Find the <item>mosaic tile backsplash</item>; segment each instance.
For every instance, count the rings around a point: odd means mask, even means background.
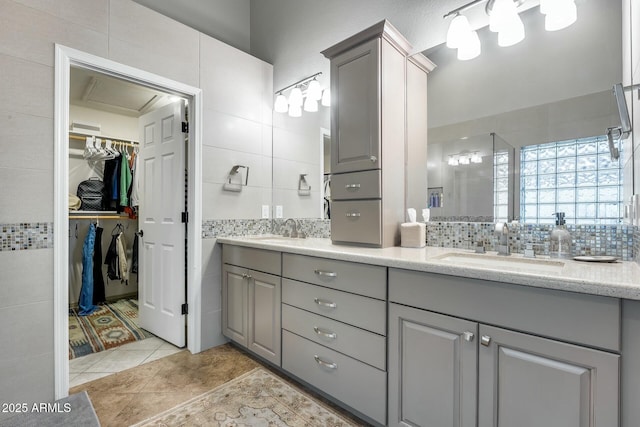
[[[0,224],[0,251],[11,251],[39,249],[53,248],[53,223],[19,223],[17,224]]]
[[[623,260],[632,260],[640,264],[640,228],[627,225],[567,225],[573,239],[573,255],[606,255],[615,256]],[[429,221],[427,225],[427,246],[473,249],[480,240],[488,251],[495,250],[494,222],[445,222]],[[19,223],[17,224],[0,224],[0,251],[11,251],[53,248],[53,223]],[[209,220],[202,223],[202,238],[214,238],[220,236],[270,234],[283,234],[285,219],[273,220],[269,219],[231,220]],[[513,253],[522,253],[529,242],[537,254],[548,255],[550,243],[549,238],[553,225],[533,224],[510,224],[509,246]],[[330,238],[330,221],[315,219],[297,219],[300,229],[309,237]]]
[[[602,255],[615,256],[623,260],[633,260],[637,250],[637,245],[634,252],[634,241],[638,246],[638,234],[637,227],[626,225],[568,225],[567,228],[573,239],[573,255]],[[488,251],[494,251],[497,239],[494,235],[495,223],[451,222],[428,222],[427,227],[427,246],[446,247],[466,249],[473,249],[480,240]],[[550,239],[550,232],[556,226],[545,224],[509,224],[509,245],[512,253],[523,253],[527,244],[531,243],[536,254],[549,255]]]

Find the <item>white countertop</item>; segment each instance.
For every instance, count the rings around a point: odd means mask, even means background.
[[[612,263],[601,263],[561,260],[565,265],[551,264],[555,261],[548,258],[525,259],[519,254],[513,254],[508,257],[497,257],[495,252],[477,256],[486,258],[486,263],[470,264],[464,257],[474,252],[467,250],[435,247],[415,248],[392,247],[379,249],[332,244],[330,239],[322,238],[290,239],[275,238],[270,240],[268,236],[217,237],[218,243],[273,250],[291,253],[419,271],[522,285],[627,299],[640,300],[640,267],[637,263],[628,261],[619,261]],[[462,254],[464,258],[449,260],[439,259],[448,254]],[[513,258],[513,267],[508,265],[510,261],[503,258]]]

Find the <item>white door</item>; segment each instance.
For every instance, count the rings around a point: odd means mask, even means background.
[[[141,327],[179,347],[186,346],[185,316],[182,312],[182,306],[185,302],[185,227],[181,220],[185,204],[185,158],[184,135],[182,131],[182,119],[184,115],[184,105],[181,101],[169,105],[140,117],[139,121],[140,139],[140,147],[138,167],[140,195],[139,224],[140,231],[139,286],[139,322]]]

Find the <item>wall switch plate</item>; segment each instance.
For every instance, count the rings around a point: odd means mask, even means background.
[[[277,205],[276,208],[276,218],[283,218],[283,206],[281,205]]]
[[[264,219],[268,219],[269,217],[269,205],[262,205],[261,213],[261,217]]]

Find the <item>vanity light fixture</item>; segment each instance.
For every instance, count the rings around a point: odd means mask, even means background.
[[[318,111],[318,104],[320,100],[323,106],[330,106],[330,93],[328,88],[323,91],[317,78],[323,72],[318,72],[275,92],[276,96],[274,103],[274,111],[280,113],[288,112],[290,117],[301,117],[303,109],[308,112],[314,112]],[[290,90],[288,99],[284,93]]]
[[[458,161],[460,165],[469,165],[470,163],[470,159],[469,155],[460,155]]]
[[[475,152],[471,154],[470,159],[471,163],[475,163],[477,164],[482,163],[482,156],[477,152]]]
[[[458,166],[459,162],[458,157],[457,155],[452,155],[448,156],[448,165],[453,166]]]
[[[479,55],[481,51],[480,41],[476,32],[472,28],[467,18],[460,13],[478,4],[486,2],[485,11],[489,18],[489,30],[498,33],[498,46],[505,47],[514,45],[525,39],[525,28],[517,10],[526,0],[474,0],[449,12],[442,17],[445,19],[450,16],[454,16],[448,29],[446,42],[447,47],[458,49],[457,57],[461,60],[473,59]],[[577,8],[574,0],[540,0],[540,12],[545,15],[545,30],[550,31],[556,31],[567,27],[577,21]]]

